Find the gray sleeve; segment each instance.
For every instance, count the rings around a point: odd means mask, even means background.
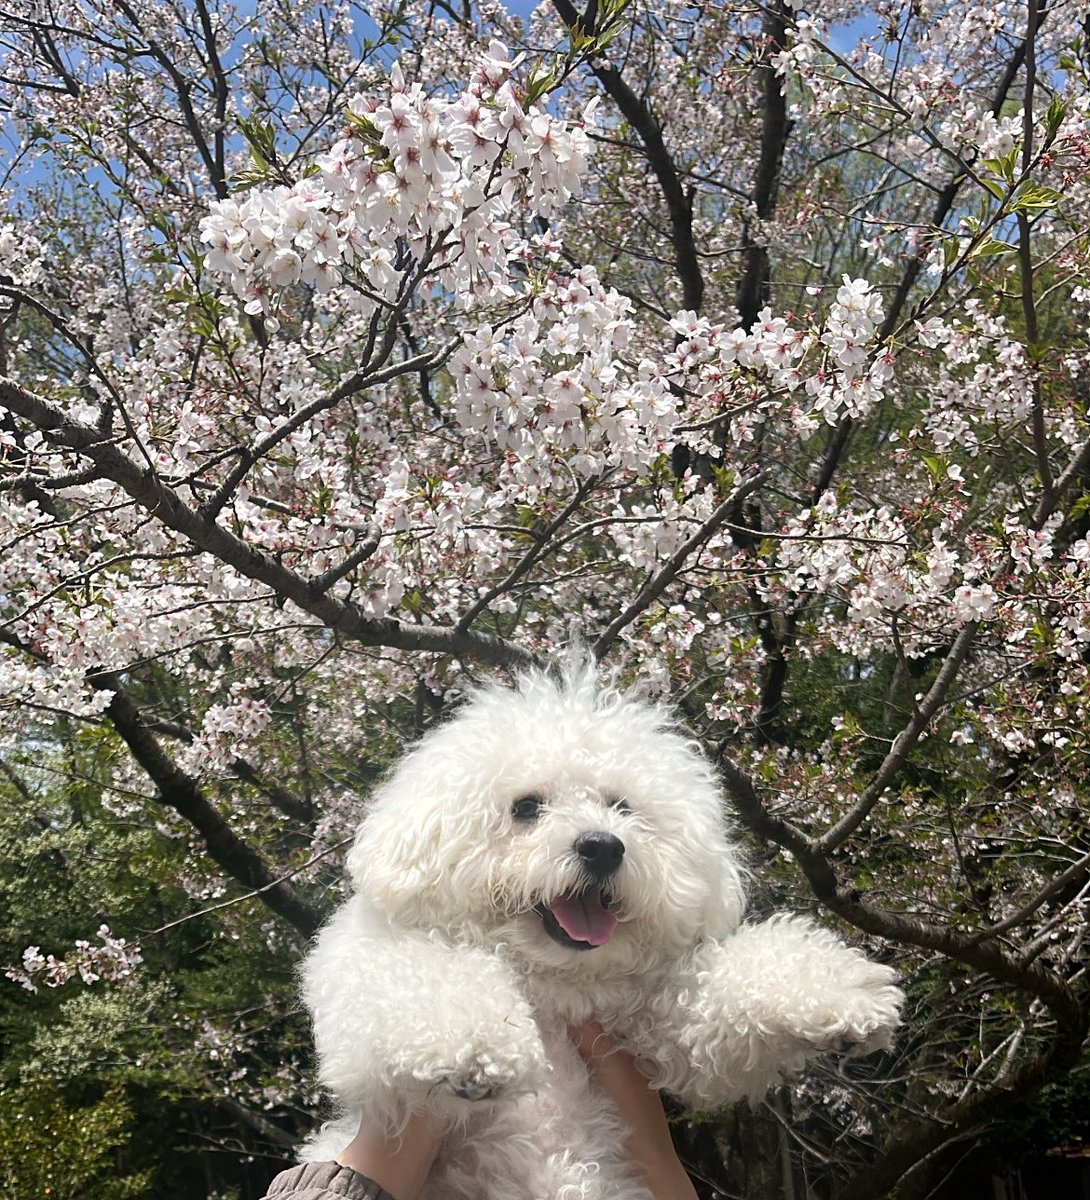
[[[265,1200],[394,1200],[381,1186],[367,1177],[334,1162],[314,1162],[302,1164],[283,1172],[274,1179],[269,1187]]]

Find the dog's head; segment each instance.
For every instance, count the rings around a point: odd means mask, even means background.
[[[595,668],[582,661],[558,678],[542,671],[523,674],[513,689],[497,687],[476,692],[453,718],[423,738],[379,790],[348,858],[356,887],[397,927],[505,947],[532,969],[597,978],[640,973],[673,959],[700,937],[723,935],[738,925],[744,901],[737,858],[724,829],[721,798],[711,766],[665,710],[599,682]]]

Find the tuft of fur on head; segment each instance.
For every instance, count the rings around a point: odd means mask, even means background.
[[[568,659],[557,672],[531,670],[520,675],[512,688],[492,684],[473,692],[453,717],[426,735],[378,790],[349,855],[348,868],[358,891],[396,928],[456,942],[504,948],[528,970],[591,979],[643,974],[669,963],[701,937],[721,937],[737,928],[744,908],[740,865],[724,825],[721,796],[712,766],[667,710],[601,679],[594,663],[585,655]],[[548,913],[566,898],[592,894],[600,944],[565,943]],[[624,853],[606,877],[588,871],[586,858],[575,847],[583,836]]]

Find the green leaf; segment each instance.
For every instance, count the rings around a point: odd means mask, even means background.
[[[1044,148],[1050,146],[1055,139],[1067,111],[1065,103],[1059,96],[1055,96],[1051,101],[1044,115]]]
[[[523,101],[523,107],[526,111],[540,99],[554,89],[561,80],[560,71],[552,70],[546,70],[539,75],[535,69],[528,80]]]
[[[275,143],[275,132],[272,125],[257,119],[239,118],[238,124],[240,131],[248,142],[254,162],[259,168],[267,170],[277,159]]]
[[[345,114],[346,122],[359,140],[363,142],[372,160],[377,163],[388,163],[393,159],[389,150],[382,142],[380,129],[368,118],[350,111]]]
[[[1084,491],[1075,501],[1072,505],[1069,516],[1069,520],[1074,521],[1080,520],[1090,512],[1090,493]]]
[[[968,258],[973,259],[1017,252],[1017,246],[995,238],[988,234],[984,239],[974,245],[969,251]]]
[[[261,185],[269,181],[270,177],[268,171],[245,170],[238,173],[230,182],[230,191],[234,193],[244,191],[252,187]]]
[[[381,144],[381,131],[369,118],[348,110],[344,115],[347,123],[361,140],[376,145]]]
[[[569,28],[569,39],[573,50],[577,53],[581,54],[586,52],[595,45],[595,39],[587,34],[581,22],[577,21]]]
[[[956,261],[960,253],[960,239],[955,235],[949,235],[941,237],[941,241],[943,252],[944,266],[949,269]]]
[[[1016,168],[1020,147],[1016,145],[1001,157],[986,159],[982,161],[982,166],[1010,184],[1014,182]]]
[[[1017,189],[1011,201],[1012,211],[1028,214],[1045,212],[1057,207],[1064,201],[1065,197],[1055,189],[1031,180],[1026,180]]]

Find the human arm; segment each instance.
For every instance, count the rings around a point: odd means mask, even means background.
[[[392,1134],[365,1119],[352,1142],[336,1157],[338,1163],[377,1183],[389,1193],[393,1200],[417,1200],[435,1160],[444,1131],[444,1123],[433,1114],[425,1111],[419,1111],[411,1115],[400,1134]]]
[[[659,1093],[651,1087],[631,1056],[618,1048],[595,1021],[572,1029],[572,1037],[596,1085],[611,1098],[622,1120],[630,1129],[626,1147],[642,1169],[655,1200],[697,1200],[697,1194],[675,1151]]]
[[[414,1114],[397,1135],[389,1133],[371,1121],[364,1119],[352,1140],[338,1153],[335,1161],[310,1161],[284,1171],[272,1181],[263,1200],[417,1200],[433,1165],[444,1131],[443,1121],[423,1111]]]

